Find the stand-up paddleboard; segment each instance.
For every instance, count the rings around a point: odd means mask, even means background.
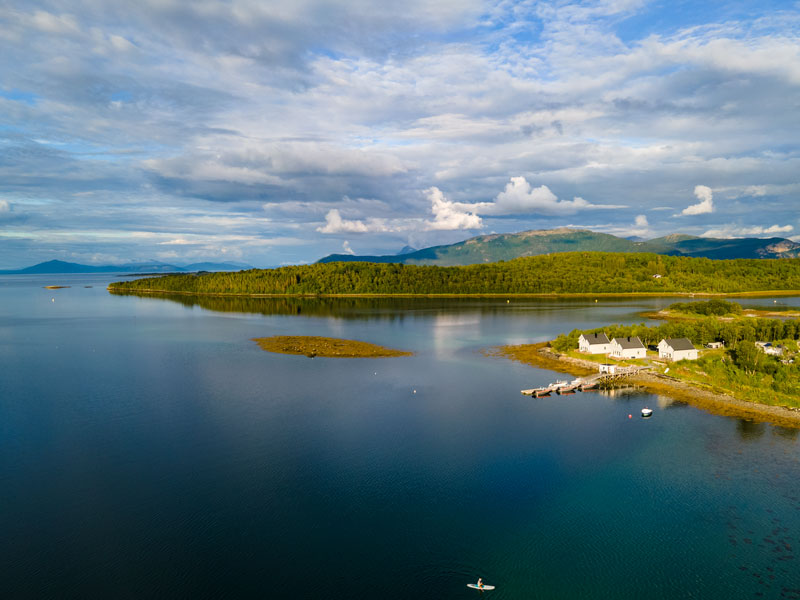
[[[469,588],[476,589],[484,591],[485,590],[494,590],[496,586],[489,585],[485,585],[485,584],[481,587],[480,587],[476,584],[471,583],[466,585]]]

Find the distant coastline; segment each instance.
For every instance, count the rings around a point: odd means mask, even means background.
[[[768,295],[800,293],[800,259],[740,259],[717,261],[705,259],[634,253],[571,252],[464,266],[419,266],[368,262],[329,263],[234,272],[175,275],[115,282],[108,288],[125,292],[206,294],[264,296],[348,296],[353,295],[447,297],[453,296],[522,297],[584,297],[588,298],[674,295],[679,296]]]
[[[496,299],[555,298],[579,298],[584,299],[607,298],[669,297],[683,298],[748,297],[800,296],[800,290],[770,290],[743,292],[602,292],[598,293],[584,292],[497,293],[247,293],[180,291],[162,289],[123,287],[119,283],[108,286],[107,290],[112,294],[129,295],[175,295],[208,297],[277,298],[301,298],[305,299],[324,298],[492,298]]]

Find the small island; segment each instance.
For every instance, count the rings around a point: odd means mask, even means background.
[[[731,302],[720,299],[714,299],[707,301],[680,302],[672,304],[668,307],[659,311],[650,311],[639,313],[641,317],[662,320],[695,320],[705,317],[713,317],[723,321],[731,321],[740,317],[761,318],[795,318],[800,317],[800,308],[783,304],[778,305],[776,300],[774,306],[762,306],[746,308],[735,302]]]
[[[639,386],[653,393],[663,393],[717,413],[730,414],[800,427],[800,351],[798,344],[800,321],[788,319],[768,319],[746,316],[740,305],[715,299],[710,301],[671,306],[668,310],[684,317],[658,326],[634,325],[613,325],[588,331],[575,330],[544,343],[499,347],[492,354],[536,366],[580,376],[601,372],[631,371],[627,384]]]
[[[378,358],[408,356],[412,356],[413,352],[402,351],[388,348],[362,341],[341,339],[316,336],[273,336],[261,338],[252,338],[263,350],[275,353],[301,355],[311,358],[317,357],[342,358]]]

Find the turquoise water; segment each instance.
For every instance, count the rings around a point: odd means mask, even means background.
[[[642,394],[586,394],[536,399],[521,396],[518,390],[552,382],[557,374],[482,355],[481,350],[497,344],[540,341],[572,328],[641,320],[638,311],[667,306],[673,299],[578,300],[431,300],[213,304],[108,295],[108,276],[5,277],[0,280],[0,546],[3,566],[2,598],[99,597],[475,598],[465,584],[480,577],[497,587],[491,598],[800,598],[797,551],[800,546],[800,450],[797,431],[713,415],[669,399]],[[416,352],[411,358],[345,360],[274,355],[261,351],[249,338],[281,334],[314,334],[359,339]],[[644,405],[656,410],[650,420],[635,417]],[[69,289],[45,290],[47,284],[70,284]]]

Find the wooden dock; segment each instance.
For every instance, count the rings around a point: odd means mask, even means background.
[[[612,381],[625,378],[641,371],[649,369],[649,367],[630,366],[628,367],[616,367],[613,373],[599,373],[585,377],[577,378],[569,382],[559,380],[546,386],[542,387],[521,390],[521,394],[536,397],[549,396],[554,393],[558,395],[575,393],[577,391],[582,391],[589,390],[596,387],[600,383],[604,381]]]

